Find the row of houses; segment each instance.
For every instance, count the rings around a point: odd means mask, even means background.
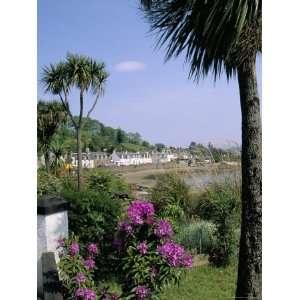
[[[177,159],[177,154],[170,151],[160,152],[137,152],[133,153],[127,152],[118,152],[114,151],[111,155],[105,152],[88,152],[82,153],[82,164],[84,168],[94,168],[102,165],[111,166],[113,165],[118,166],[142,165],[149,164],[158,164],[167,163]],[[73,153],[71,156],[73,166],[77,166],[78,163],[77,158],[77,153]]]

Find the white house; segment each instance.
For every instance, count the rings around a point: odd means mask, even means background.
[[[154,164],[165,163],[171,162],[172,161],[176,159],[177,159],[177,155],[174,153],[168,150],[167,151],[159,152],[153,152],[151,153],[152,157],[152,160]]]
[[[152,160],[151,156],[149,152],[144,152],[142,153],[138,152],[134,153],[122,152],[116,152],[114,151],[111,156],[111,160],[115,165],[120,166],[139,165],[147,164],[151,164]]]

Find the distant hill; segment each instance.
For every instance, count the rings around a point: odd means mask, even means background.
[[[105,125],[97,120],[88,118],[90,119],[85,119],[86,121],[85,125],[82,131],[82,139],[83,150],[84,152],[88,147],[89,151],[105,151],[112,152],[114,149],[118,151],[126,151],[130,152],[145,151],[153,149],[155,147],[148,142],[142,139],[141,135],[138,133],[134,133],[126,132],[120,128],[113,128]],[[61,125],[56,135],[56,137],[63,145],[67,150],[72,152],[76,152],[76,136],[75,131],[70,120],[69,120],[66,125]],[[75,120],[79,118],[76,116]]]

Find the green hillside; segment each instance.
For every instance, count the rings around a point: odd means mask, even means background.
[[[115,149],[118,151],[124,151],[133,152],[150,150],[154,148],[150,143],[142,139],[141,135],[138,133],[134,133],[126,132],[119,128],[116,129],[105,125],[97,120],[93,119],[87,119],[82,131],[82,150],[85,151],[87,147],[91,151],[102,151],[106,149],[106,151],[111,152]],[[61,143],[65,149],[69,152],[76,152],[76,138],[75,131],[70,120],[65,125],[61,125],[56,134],[55,139]],[[76,119],[79,117],[75,117],[75,121]]]

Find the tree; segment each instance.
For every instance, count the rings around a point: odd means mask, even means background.
[[[242,213],[238,276],[236,295],[236,299],[261,299],[261,245],[262,230],[261,225],[262,204],[261,175],[261,120],[259,99],[256,76],[256,58],[261,49],[261,0],[217,0],[213,1],[201,0],[172,0],[168,1],[158,0],[141,0],[141,7],[153,31],[159,35],[158,46],[166,45],[166,59],[185,53],[186,62],[190,64],[190,70],[189,77],[197,81],[212,70],[216,80],[224,70],[228,80],[237,73],[239,88],[242,119]]]
[[[45,87],[45,91],[59,96],[61,102],[65,110],[69,116],[76,131],[77,139],[77,158],[78,162],[77,179],[77,187],[79,192],[81,185],[82,154],[81,135],[82,128],[92,112],[95,108],[99,98],[104,92],[105,83],[108,77],[108,74],[105,70],[105,65],[96,61],[89,57],[73,54],[67,54],[66,60],[43,68],[43,74],[42,81]],[[78,121],[75,119],[70,109],[69,100],[70,92],[72,88],[77,88],[79,91],[79,107],[80,105]],[[92,92],[95,98],[91,107],[88,111],[85,119],[83,119],[84,109],[84,96],[90,92]]]
[[[189,146],[189,149],[192,149],[196,147],[197,146],[196,142],[192,141]]]
[[[52,139],[60,124],[64,123],[66,120],[66,114],[63,106],[59,101],[55,101],[47,102],[40,100],[37,105],[37,129],[38,149],[44,156],[45,162],[45,166],[48,173],[50,169],[50,147]]]
[[[155,149],[159,152],[160,152],[167,147],[163,144],[161,143],[156,143],[155,145]]]
[[[124,131],[119,128],[118,127],[116,134],[116,142],[117,144],[121,144],[125,142],[126,142],[126,135]]]
[[[140,134],[136,132],[137,133],[128,133],[128,139],[130,143],[138,145],[140,144],[142,139],[141,140],[141,136]]]

